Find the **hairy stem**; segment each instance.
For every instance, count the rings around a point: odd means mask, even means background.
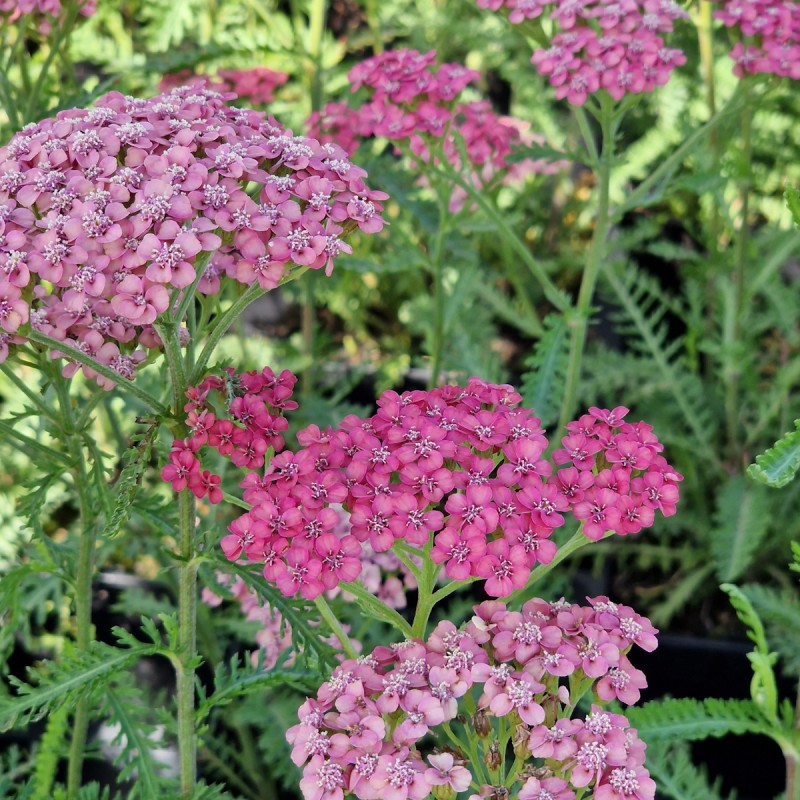
[[[438,385],[441,371],[444,345],[444,327],[445,305],[443,277],[443,260],[444,244],[446,237],[450,193],[443,186],[439,192],[439,219],[437,232],[430,258],[430,263],[434,279],[432,348],[431,349],[431,371],[428,386],[430,390]]]
[[[345,632],[336,616],[322,594],[314,600],[316,606],[322,617],[328,626],[342,645],[342,650],[348,658],[354,659],[357,658],[357,654],[349,637]]]
[[[92,639],[91,606],[92,583],[96,537],[95,516],[93,499],[90,494],[90,481],[86,468],[80,434],[75,428],[68,381],[61,376],[57,369],[52,369],[52,379],[55,386],[64,423],[63,437],[71,467],[71,472],[78,501],[79,542],[74,587],[76,647],[82,650],[88,649]],[[88,697],[83,697],[76,703],[71,741],[68,756],[67,795],[69,800],[76,798],[80,789],[89,718]]]
[[[598,190],[597,217],[590,247],[579,290],[576,311],[572,324],[572,332],[564,390],[559,420],[559,425],[562,429],[571,418],[575,410],[591,305],[600,268],[606,254],[607,240],[610,224],[609,194],[614,147],[613,105],[610,97],[603,96],[600,117],[602,141],[598,167]],[[591,134],[587,131],[589,145]]]
[[[411,628],[412,637],[424,639],[429,618],[437,599],[434,589],[440,566],[435,563],[429,555],[432,548],[432,540],[425,547],[422,570],[418,582],[418,592],[417,605]]]

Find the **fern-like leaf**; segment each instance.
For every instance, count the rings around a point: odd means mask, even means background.
[[[50,800],[59,762],[66,750],[67,737],[66,737],[70,714],[70,706],[64,705],[57,709],[48,717],[46,729],[39,743],[36,755],[36,762],[33,785],[33,800]]]
[[[310,620],[318,619],[316,612],[311,610],[311,606],[301,606],[298,600],[285,597],[259,573],[255,573],[250,567],[222,560],[222,556],[218,556],[220,569],[231,572],[241,577],[248,586],[255,590],[262,602],[266,602],[280,613],[284,621],[290,625],[294,649],[301,654],[302,659],[308,663],[309,659],[321,668],[332,667],[334,663],[334,650],[321,640],[318,628],[309,625]]]
[[[625,715],[646,742],[694,741],[712,737],[747,733],[766,734],[770,729],[770,725],[764,718],[759,709],[751,700],[723,699],[710,698],[702,701],[683,698],[669,698],[649,702],[638,708],[628,708]]]
[[[687,744],[678,744],[667,742],[654,742],[647,747],[647,768],[651,776],[657,783],[659,797],[670,797],[674,800],[723,800],[720,787],[722,779],[710,783],[706,771],[693,765]]]
[[[612,267],[603,271],[603,275],[612,289],[623,310],[623,319],[628,321],[622,332],[630,335],[631,341],[640,343],[636,346],[652,360],[653,370],[661,376],[696,441],[696,447],[712,458],[714,450],[711,435],[716,427],[707,410],[707,403],[702,393],[691,388],[684,369],[678,369],[679,352],[683,344],[681,338],[669,342],[666,318],[667,312],[680,310],[668,302],[661,287],[653,280],[630,266],[624,276],[619,278]]]
[[[17,690],[16,696],[0,696],[0,730],[5,730],[16,724],[28,724],[55,710],[63,704],[70,704],[82,693],[98,687],[108,685],[115,674],[130,667],[140,656],[156,654],[162,648],[138,644],[136,648],[119,648],[95,641],[87,650],[69,649],[59,662],[47,661],[37,670],[29,669],[29,676],[33,683],[26,683],[12,676],[8,680]]]
[[[800,601],[794,592],[757,584],[742,586],[741,590],[754,607],[767,630],[768,641],[781,655],[784,667],[794,675],[800,677]]]
[[[550,314],[544,321],[544,332],[535,347],[530,357],[526,360],[525,365],[528,371],[523,375],[521,391],[526,408],[533,408],[546,427],[557,420],[560,402],[565,382],[568,359],[569,338],[566,320],[563,315]]]
[[[161,793],[162,783],[158,773],[159,763],[152,757],[152,752],[161,746],[157,740],[157,728],[149,718],[147,707],[141,692],[129,684],[117,683],[114,687],[104,692],[104,708],[111,724],[116,724],[118,732],[111,744],[120,747],[121,752],[114,763],[122,769],[117,781],[122,782],[135,779],[132,790],[127,796],[132,800],[139,798],[145,800],[159,797]]]
[[[792,215],[795,225],[800,226],[800,190],[794,187],[787,187],[784,197],[785,197],[787,207]]]
[[[788,432],[770,448],[756,457],[756,461],[748,467],[747,474],[755,480],[774,488],[781,488],[793,480],[800,466],[800,418],[795,421],[795,430]]]
[[[144,434],[140,436],[132,447],[127,450],[123,458],[124,466],[114,486],[116,496],[112,513],[107,520],[102,533],[104,538],[114,538],[119,534],[131,516],[133,504],[150,458],[157,426],[153,424]]]
[[[711,535],[711,548],[717,574],[721,581],[732,581],[739,577],[751,564],[753,556],[768,530],[770,519],[770,505],[763,487],[748,483],[743,475],[736,475],[729,478],[718,494],[714,528]]]
[[[763,624],[755,608],[746,595],[736,585],[724,583],[719,587],[727,593],[739,619],[747,627],[747,635],[755,645],[755,650],[747,655],[753,670],[753,677],[751,683],[751,694],[753,701],[769,719],[777,721],[778,700],[777,683],[773,667],[778,654],[770,652]]]
[[[234,655],[227,664],[221,664],[215,672],[213,693],[207,697],[201,697],[196,713],[198,725],[202,724],[212,709],[230,702],[235,698],[243,696],[251,692],[277,686],[293,688],[307,693],[316,691],[320,683],[319,674],[308,670],[294,670],[278,668],[266,670],[261,662],[253,665],[246,656],[241,657]]]

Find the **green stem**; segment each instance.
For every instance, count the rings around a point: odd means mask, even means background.
[[[582,531],[582,525],[580,525],[574,534],[563,546],[559,547],[553,559],[547,564],[540,564],[532,570],[530,578],[524,587],[515,591],[504,600],[509,607],[523,603],[529,598],[531,588],[540,580],[562,562],[577,551],[594,542],[587,538]],[[612,530],[603,535],[604,539],[614,534]]]
[[[432,540],[425,547],[422,570],[418,582],[418,592],[417,605],[411,629],[413,638],[425,639],[427,624],[432,610],[436,602],[434,588],[436,580],[440,567],[431,559],[430,554],[432,546]]]
[[[600,115],[602,146],[598,169],[598,192],[597,217],[590,247],[579,290],[568,359],[564,391],[558,425],[563,428],[572,417],[575,410],[591,305],[600,268],[606,254],[607,240],[610,224],[610,211],[609,198],[612,162],[614,157],[613,103],[610,97],[603,94]],[[588,131],[589,141],[593,141]]]
[[[649,194],[662,182],[666,180],[679,166],[688,153],[692,151],[699,141],[710,135],[729,115],[739,110],[741,102],[740,84],[725,105],[704,124],[691,135],[666,159],[645,179],[630,193],[625,201],[617,207],[613,217],[614,221],[621,219],[624,214],[640,205],[649,203]]]
[[[431,167],[431,170],[445,176],[454,183],[465,191],[470,198],[477,204],[494,224],[503,237],[513,249],[533,276],[540,284],[547,299],[556,309],[563,312],[568,310],[570,305],[568,300],[564,294],[550,279],[543,268],[533,257],[523,241],[519,238],[493,203],[469,181],[462,178],[449,163],[446,159],[437,167]],[[465,163],[469,163],[465,151],[461,155]]]
[[[798,683],[792,729],[794,736],[794,746],[788,750],[784,750],[786,763],[786,800],[800,800],[800,681]]]
[[[731,340],[725,343],[727,352],[733,354],[737,352],[742,333],[742,321],[744,308],[745,282],[747,263],[747,249],[749,234],[749,203],[752,175],[751,159],[752,155],[752,109],[748,80],[743,80],[744,99],[741,120],[741,131],[742,141],[741,162],[745,170],[739,182],[739,190],[741,209],[741,218],[735,241],[733,282],[734,288],[733,313]],[[740,372],[738,360],[731,356],[725,375],[726,379],[725,398],[727,439],[730,459],[735,459],[739,451],[738,445],[739,433],[739,392]]]
[[[63,420],[59,419],[58,415],[43,401],[41,395],[33,391],[26,382],[16,375],[9,362],[0,364],[0,370],[14,385],[22,394],[24,394],[37,410],[41,416],[47,419],[57,427],[61,428],[63,424]]]
[[[438,228],[430,260],[430,264],[434,279],[432,348],[431,357],[431,372],[427,388],[432,389],[438,386],[442,363],[444,340],[444,325],[445,305],[443,279],[443,254],[449,216],[449,202],[450,192],[440,188],[439,195],[439,217]]]
[[[67,382],[54,367],[52,377],[58,397],[64,424],[64,437],[70,462],[74,486],[78,498],[79,524],[80,528],[74,588],[76,645],[79,650],[87,650],[92,640],[91,609],[91,597],[96,535],[94,507],[90,493],[90,481],[87,473],[80,436],[74,427],[74,416]],[[89,719],[88,697],[82,697],[76,704],[68,758],[67,791],[68,800],[75,800],[81,787],[84,755]]]
[[[314,601],[318,610],[328,626],[342,645],[342,650],[348,658],[355,659],[358,655],[351,642],[323,595],[319,595]]]
[[[120,388],[124,389],[126,393],[135,396],[157,414],[165,414],[165,409],[161,402],[144,390],[109,367],[81,351],[63,342],[31,329],[26,331],[21,331],[20,335],[31,341],[45,346],[48,350],[60,352],[67,358],[89,367],[96,372],[112,381]]]

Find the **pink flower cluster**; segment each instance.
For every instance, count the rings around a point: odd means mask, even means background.
[[[765,73],[800,80],[800,4],[787,0],[726,0],[713,15],[729,28],[738,29],[744,40],[736,43],[730,54],[735,63],[734,73],[740,77],[746,74]]]
[[[540,75],[548,77],[558,99],[565,99],[573,105],[583,105],[588,96],[604,89],[616,100],[621,100],[625,95],[649,92],[667,82],[672,71],[686,62],[685,56],[680,50],[666,47],[663,35],[671,32],[675,21],[689,16],[675,0],[557,0],[477,0],[479,7],[497,11],[504,7],[509,13],[509,20],[515,24],[547,15],[553,24],[554,33],[548,47],[535,50],[532,60]]]
[[[375,649],[371,655],[343,662],[320,688],[316,698],[307,700],[298,711],[299,723],[287,731],[294,763],[305,766],[300,784],[305,800],[340,800],[350,794],[362,800],[419,800],[448,786],[450,798],[487,778],[480,764],[467,756],[478,737],[483,741],[484,757],[494,774],[510,775],[506,794],[526,800],[574,800],[577,791],[590,787],[596,800],[652,800],[656,787],[644,766],[644,745],[623,715],[608,713],[596,704],[585,718],[571,719],[577,700],[591,686],[598,704],[617,699],[628,705],[638,700],[645,676],[631,666],[626,655],[634,644],[651,652],[656,646],[655,631],[648,620],[602,596],[583,606],[532,599],[518,612],[510,612],[500,601],[487,601],[476,607],[473,619],[460,631],[449,621],[440,622],[426,642],[414,640]],[[423,757],[417,744],[447,722],[459,744],[448,738],[448,750]],[[513,727],[513,755],[497,748],[499,733],[492,720],[502,718]],[[477,713],[468,721],[460,698],[476,697]],[[496,772],[506,758],[522,759],[524,769]],[[484,783],[484,791],[470,798],[488,797],[499,787]],[[544,761],[547,770],[536,769]]]
[[[241,483],[250,510],[234,520],[221,544],[228,559],[264,563],[264,575],[286,595],[300,594],[309,599],[360,576],[364,544],[381,554],[399,541],[418,554],[424,550],[451,580],[482,579],[490,596],[505,596],[525,585],[535,564],[550,562],[557,549],[550,537],[570,513],[583,522],[585,535],[596,540],[607,532],[634,533],[652,524],[655,510],[674,514],[680,478],[660,454],[662,447],[647,424],[622,422],[627,409],[595,410],[573,423],[553,459],[564,468],[555,471],[544,457],[548,442],[533,411],[516,407],[522,398],[510,387],[471,378],[466,387],[448,386],[426,392],[382,393],[376,414],[366,419],[348,415],[337,429],[321,430],[313,425],[298,434],[299,451],[282,451],[287,423],[280,413],[297,405],[289,399],[296,378],[286,371],[278,378],[268,368],[262,373],[210,378],[190,392],[187,406],[189,437],[176,441],[162,476],[178,491],[188,489],[214,503],[220,500],[219,477],[203,470],[197,454],[206,444],[250,472]],[[215,409],[209,398],[209,390],[230,391],[225,409]],[[349,528],[342,534],[336,509],[341,505],[349,515]],[[262,471],[268,447],[277,453]]]
[[[0,15],[9,14],[12,21],[23,15],[30,14],[47,15],[58,18],[62,12],[62,0],[0,0]],[[88,17],[94,14],[97,9],[97,0],[78,0],[81,15]]]
[[[8,356],[9,345],[25,341],[16,333],[27,321],[36,330],[78,348],[130,379],[145,349],[161,344],[152,324],[188,290],[216,294],[224,277],[272,290],[294,266],[330,271],[337,254],[351,250],[340,236],[356,228],[372,234],[382,229],[381,203],[387,195],[367,189],[364,170],[352,165],[342,148],[293,134],[259,112],[228,107],[218,93],[198,87],[186,87],[145,100],[112,93],[102,97],[92,109],[60,112],[56,118],[28,125],[0,150],[0,362]]]
[[[456,64],[435,64],[435,51],[424,54],[410,50],[392,50],[367,59],[350,70],[349,77],[354,92],[364,85],[371,92],[371,99],[356,110],[342,103],[331,103],[309,119],[309,128],[321,141],[336,140],[352,154],[364,138],[377,137],[407,143],[415,156],[425,161],[431,160],[431,145],[439,139],[445,156],[456,168],[461,168],[462,157],[453,135],[457,131],[463,141],[469,164],[465,166],[474,171],[479,182],[487,183],[498,173],[508,168],[508,157],[520,139],[520,122],[497,116],[486,101],[460,103],[456,100],[467,85],[477,79],[479,73]],[[547,162],[528,163],[529,171],[553,172],[553,166]]]
[[[275,90],[286,82],[289,76],[285,73],[277,71],[261,66],[242,70],[220,69],[215,76],[197,75],[188,69],[165,75],[159,83],[159,91],[167,91],[184,85],[199,86],[223,93],[231,92],[240,100],[256,106],[265,105],[273,101]]]

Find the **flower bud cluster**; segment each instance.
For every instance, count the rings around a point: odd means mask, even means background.
[[[188,290],[216,294],[225,278],[271,290],[294,266],[330,271],[338,253],[351,251],[340,236],[357,228],[372,234],[383,227],[380,201],[387,196],[367,189],[364,170],[352,165],[342,148],[293,134],[259,112],[228,107],[219,93],[200,87],[186,87],[146,100],[111,92],[87,110],[70,110],[24,128],[0,152],[0,362],[7,357],[10,346],[23,340],[17,332],[28,320],[34,329],[76,347],[130,379],[145,349],[161,345],[152,324]]]
[[[508,157],[520,142],[520,122],[498,116],[487,101],[456,102],[462,90],[480,76],[477,72],[453,63],[435,65],[436,51],[423,54],[416,51],[400,49],[382,53],[361,62],[350,71],[349,78],[354,92],[363,86],[370,92],[371,99],[356,110],[341,103],[331,103],[309,119],[309,128],[321,141],[336,140],[352,154],[364,138],[377,137],[407,143],[414,155],[426,162],[431,160],[432,145],[439,139],[445,158],[456,168],[474,170],[476,179],[485,184],[509,168]],[[540,159],[525,164],[529,172],[551,172],[561,167]],[[469,164],[462,164],[462,155],[454,136],[455,131],[460,135]]]
[[[734,62],[734,72],[739,78],[747,74],[764,73],[800,80],[800,5],[790,0],[726,0],[714,14],[726,27],[738,30],[744,40],[736,43],[730,54]]]
[[[583,105],[588,97],[604,89],[617,101],[626,95],[648,92],[667,82],[673,69],[685,63],[686,58],[681,50],[666,47],[663,35],[672,31],[674,22],[689,16],[675,0],[622,0],[611,2],[596,0],[476,0],[479,7],[497,11],[504,7],[509,13],[509,20],[516,25],[546,15],[551,20],[554,32],[548,46],[536,49],[531,60],[540,75],[547,76],[558,100],[566,98],[571,105]]]
[[[610,530],[631,534],[652,524],[655,510],[673,514],[680,477],[660,454],[662,447],[648,425],[621,422],[627,409],[595,410],[573,423],[552,459],[564,468],[555,471],[544,455],[548,445],[539,421],[530,410],[517,407],[522,397],[511,388],[471,378],[466,387],[448,386],[426,392],[382,393],[376,414],[366,419],[348,415],[337,429],[310,427],[298,433],[299,451],[282,451],[287,423],[280,413],[297,405],[289,399],[296,378],[286,371],[278,378],[267,368],[261,373],[209,378],[191,393],[186,408],[191,435],[175,443],[162,475],[178,491],[186,488],[214,503],[220,501],[219,476],[203,471],[197,453],[206,444],[250,472],[241,483],[250,510],[234,520],[221,544],[228,559],[264,563],[264,575],[286,595],[300,594],[309,599],[360,576],[365,545],[382,554],[399,540],[407,547],[424,549],[451,580],[482,579],[490,596],[505,596],[525,585],[535,564],[550,562],[557,551],[551,533],[564,524],[567,511],[583,522],[586,535],[597,539]],[[225,410],[215,410],[208,398],[211,388],[227,394]],[[349,516],[349,527],[341,530],[338,511],[341,506]],[[269,447],[277,453],[262,470]]]
[[[294,763],[305,766],[300,786],[306,800],[341,800],[345,795],[367,800],[456,796],[487,775],[464,754],[481,745],[491,778],[509,774],[508,792],[525,800],[541,800],[545,797],[574,800],[576,792],[590,787],[599,800],[653,800],[655,786],[644,766],[644,745],[624,716],[603,711],[601,704],[615,698],[628,705],[639,699],[638,689],[646,685],[643,674],[631,667],[626,655],[634,644],[648,651],[656,648],[655,631],[648,620],[601,596],[583,607],[565,602],[528,601],[518,613],[496,600],[477,605],[473,619],[460,631],[449,621],[440,622],[426,642],[414,640],[374,650],[370,655],[343,662],[298,713],[300,723],[287,731]],[[460,747],[424,756],[418,747],[421,740],[448,722]],[[571,718],[577,700],[591,685],[597,702],[585,718]],[[498,747],[498,725],[513,726],[513,754]],[[519,760],[516,769],[497,772],[506,758]],[[478,708],[474,727],[463,714],[467,706]]]
[[[159,83],[159,90],[163,92],[185,85],[202,87],[223,93],[231,92],[240,100],[255,106],[264,105],[273,102],[275,90],[288,80],[288,74],[260,66],[244,70],[220,69],[215,76],[198,75],[187,69],[165,75]]]

